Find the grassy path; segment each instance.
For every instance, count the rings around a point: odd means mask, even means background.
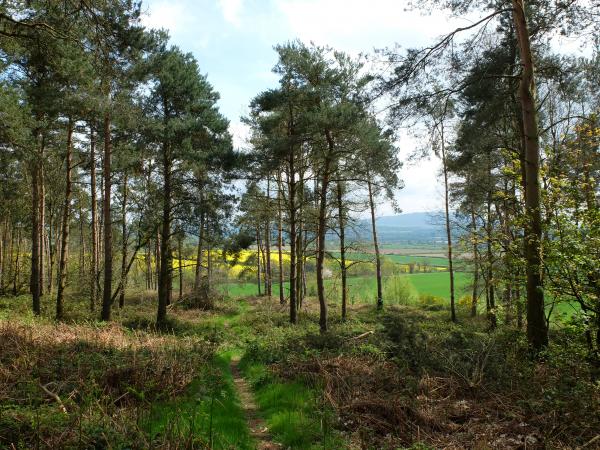
[[[230,368],[241,405],[244,412],[250,433],[256,443],[257,450],[272,450],[282,448],[279,444],[274,443],[268,431],[265,421],[260,417],[254,397],[249,385],[241,374],[239,367],[239,357],[233,357],[230,362]]]

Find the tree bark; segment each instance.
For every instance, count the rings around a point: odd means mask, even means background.
[[[282,207],[282,189],[281,174],[279,171],[277,175],[278,193],[278,258],[279,280],[279,299],[281,305],[285,304],[284,282],[283,267],[283,230]]]
[[[91,247],[92,253],[91,257],[90,280],[90,311],[94,311],[98,298],[98,267],[99,263],[98,246],[98,217],[96,193],[96,170],[95,147],[96,143],[95,139],[94,128],[90,124],[90,170],[91,190],[90,194],[91,198]]]
[[[200,212],[199,238],[198,236],[197,254],[196,267],[195,278],[194,291],[198,292],[202,284],[202,272],[203,250],[203,246],[202,246],[204,235],[204,212]]]
[[[170,274],[172,268],[170,243],[171,229],[171,202],[172,192],[171,179],[172,163],[169,144],[165,142],[163,145],[163,171],[164,175],[162,224],[161,228],[160,259],[160,272],[158,292],[158,301],[157,324],[159,328],[164,326],[166,322],[167,309],[171,287],[170,283],[172,280]]]
[[[256,231],[256,239],[257,251],[256,255],[257,261],[257,286],[258,294],[256,294],[260,297],[262,295],[261,288],[262,279],[261,274],[261,253],[260,234],[260,230],[257,226]]]
[[[104,116],[104,155],[103,168],[104,190],[103,202],[104,256],[104,272],[103,295],[101,316],[101,320],[106,321],[110,320],[111,314],[111,302],[113,269],[112,240],[111,192],[111,161],[112,153],[111,130],[111,120],[110,113],[107,111]]]
[[[451,318],[452,322],[457,322],[455,303],[455,289],[452,252],[453,252],[450,216],[449,195],[448,169],[445,144],[444,127],[443,121],[441,124],[441,148],[443,169],[444,181],[445,220],[447,241],[447,251],[449,267],[450,287],[450,296]]]
[[[328,327],[328,310],[324,287],[324,277],[323,273],[325,256],[325,240],[327,228],[327,193],[329,185],[331,160],[334,150],[334,142],[330,132],[326,131],[325,135],[328,146],[328,151],[322,169],[322,173],[320,182],[319,197],[317,243],[316,275],[317,279],[317,289],[320,311],[319,318],[320,332],[323,333],[327,331]]]
[[[525,251],[526,271],[527,311],[527,334],[529,343],[535,353],[541,351],[548,343],[548,333],[545,312],[542,272],[542,231],[540,186],[539,182],[540,160],[539,135],[535,94],[534,66],[528,27],[525,10],[524,0],[513,0],[513,17],[519,47],[522,70],[519,88],[519,92],[525,139],[525,168],[526,184],[525,201],[527,221],[524,243]]]
[[[32,165],[31,175],[32,177],[32,207],[31,211],[32,217],[32,240],[30,290],[32,295],[32,308],[35,315],[41,315],[41,304],[40,300],[41,292],[39,284],[40,279],[39,268],[40,243],[39,222],[39,216],[40,200],[39,195],[40,191],[39,186],[40,171],[39,166],[39,162],[36,158]],[[37,137],[43,144],[40,133]],[[37,155],[33,157],[38,158]]]
[[[382,287],[381,268],[381,261],[376,228],[375,209],[373,194],[372,189],[372,185],[370,181],[367,182],[368,188],[369,202],[370,208],[372,231],[373,243],[375,252],[376,264],[377,297],[377,309],[379,310],[383,309]]]
[[[20,257],[22,241],[22,236],[21,229],[18,227],[16,231],[17,235],[17,240],[16,253],[14,273],[13,282],[13,295],[17,295],[19,290],[20,284]]]
[[[45,145],[42,144],[40,152],[40,164],[39,171],[40,169],[39,183],[40,195],[39,231],[39,237],[40,241],[39,250],[39,282],[40,296],[44,296],[45,280],[44,265],[45,245],[45,213],[46,209],[45,200],[46,193],[45,191],[44,168],[44,159]]]
[[[119,298],[119,308],[123,308],[125,301],[125,293],[127,281],[126,267],[127,267],[128,238],[127,231],[127,220],[126,216],[127,212],[128,182],[128,177],[125,171],[123,175],[122,200],[121,214],[122,226],[122,246],[121,251],[122,255],[121,262],[121,287]]]
[[[338,175],[337,188],[338,218],[340,246],[340,260],[341,276],[342,292],[341,305],[341,315],[342,321],[345,321],[347,316],[347,274],[346,259],[345,236],[345,221],[344,219],[345,215],[343,205],[343,189],[342,182],[340,181]]]
[[[473,240],[473,264],[474,266],[472,295],[471,308],[471,317],[475,317],[477,314],[478,292],[479,276],[478,253],[478,247],[476,235],[476,221],[474,207],[471,207],[471,224]]]
[[[296,286],[296,272],[297,256],[296,247],[297,243],[296,226],[296,191],[295,168],[295,158],[293,146],[290,146],[289,159],[288,163],[289,167],[288,181],[289,225],[290,229],[289,233],[290,251],[290,273],[289,277],[290,295],[290,321],[293,325],[298,323],[296,296],[297,291]]]
[[[270,237],[271,231],[271,224],[267,217],[267,220],[265,226],[265,238],[264,243],[266,255],[265,254],[266,262],[265,268],[266,288],[266,295],[271,299],[272,293],[272,277],[271,254],[271,241]],[[267,183],[267,201],[268,215],[271,211],[270,202],[270,181],[268,178]]]
[[[69,119],[67,127],[66,160],[66,173],[65,196],[63,208],[61,246],[60,252],[56,306],[56,319],[61,321],[64,317],[64,293],[66,285],[69,235],[70,227],[70,208],[72,188],[72,182],[71,178],[72,168],[72,145],[73,123],[71,119]]]
[[[183,238],[182,233],[178,233],[178,264],[179,286],[179,291],[178,300],[181,300],[183,296],[183,278],[182,255],[182,242]]]
[[[487,299],[487,310],[491,328],[495,329],[497,324],[497,320],[495,306],[495,291],[494,286],[493,263],[492,240],[492,222],[491,209],[492,195],[491,188],[492,190],[491,181],[491,165],[488,166],[490,181],[490,186],[488,186],[487,201],[487,222],[486,226],[487,230],[487,285],[488,292]]]

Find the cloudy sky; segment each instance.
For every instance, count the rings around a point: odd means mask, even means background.
[[[221,96],[220,106],[223,113],[229,118],[237,146],[243,146],[246,132],[239,119],[246,114],[249,101],[260,91],[276,85],[277,79],[270,69],[277,63],[273,45],[298,38],[304,41],[328,45],[355,55],[398,44],[405,48],[429,44],[440,34],[468,23],[465,19],[450,18],[441,13],[428,15],[406,10],[407,1],[398,0],[145,0],[143,23],[149,27],[168,29],[172,42],[183,50],[194,54],[202,70]],[[400,175],[406,186],[398,195],[399,205],[404,212],[430,211],[442,209],[442,202],[438,160],[429,160],[411,164],[405,163]],[[400,155],[403,160],[414,150],[415,142],[408,138],[399,141]],[[391,210],[388,205],[383,205],[379,214],[390,214]]]

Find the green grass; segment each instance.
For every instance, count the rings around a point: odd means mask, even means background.
[[[433,295],[450,301],[450,282],[448,272],[434,272],[428,273],[404,274],[415,288],[418,294]],[[359,303],[376,299],[376,280],[374,276],[348,277],[349,302]],[[218,286],[222,291],[233,297],[241,297],[257,295],[256,283],[235,282]],[[468,293],[471,281],[471,274],[463,272],[455,272],[455,291],[458,297]],[[326,279],[325,284],[326,293],[331,300],[340,298],[341,283],[339,279]],[[315,282],[309,282],[307,289],[310,296],[316,295]],[[279,297],[279,284],[273,284],[273,297]]]
[[[228,449],[233,448],[247,450],[255,448],[253,440],[250,436],[243,410],[238,398],[229,365],[231,354],[223,353],[216,356],[211,364],[204,369],[202,375],[191,384],[185,396],[177,398],[172,401],[153,405],[144,427],[153,441],[166,436],[172,440],[175,436],[178,441],[206,445],[214,449]]]
[[[240,365],[242,372],[253,388],[257,404],[270,432],[276,441],[285,447],[301,450],[332,449],[345,448],[339,434],[333,431],[332,424],[332,413],[318,404],[318,391],[300,382],[283,382],[278,380],[270,374],[264,364],[250,361],[246,358],[242,358]]]

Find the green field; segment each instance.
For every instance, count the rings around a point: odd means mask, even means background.
[[[436,273],[421,273],[400,275],[408,280],[414,287],[418,294],[431,295],[449,300],[450,294],[450,286],[449,275],[446,271]],[[359,303],[376,299],[376,280],[374,276],[366,277],[352,277],[348,279],[349,301],[353,303]],[[233,282],[220,285],[221,292],[233,297],[241,297],[257,294],[257,283],[243,282]],[[458,271],[455,275],[455,282],[457,298],[468,292],[471,280],[470,274]],[[337,279],[327,279],[325,282],[326,294],[329,300],[339,299],[341,295],[341,281]],[[307,288],[309,296],[316,296],[316,287],[314,281],[308,283]],[[273,296],[279,296],[279,286],[277,282],[273,286]],[[383,278],[384,289],[389,276]],[[287,291],[288,283],[284,283]]]

